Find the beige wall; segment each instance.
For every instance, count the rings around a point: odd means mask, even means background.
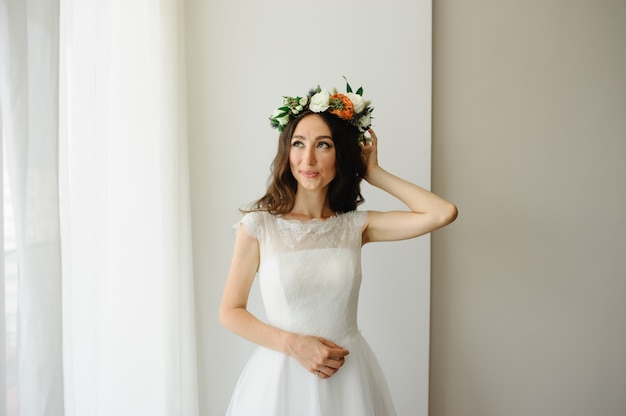
[[[626,416],[626,137],[626,1],[593,0],[471,1],[437,0],[434,4],[433,190],[457,203],[461,212],[456,224],[433,234],[430,411],[431,416],[597,416]]]

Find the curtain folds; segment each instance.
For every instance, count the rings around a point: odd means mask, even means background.
[[[61,269],[58,174],[58,51],[59,5],[57,1],[35,0],[12,1],[5,0],[0,7],[4,27],[1,56],[2,65],[1,104],[8,176],[11,188],[15,223],[19,275],[18,294],[17,383],[19,394],[19,415],[63,415],[63,387],[61,329]]]
[[[117,415],[198,415],[198,408],[187,142],[183,0],[60,0],[0,0],[0,22],[10,22],[2,48],[1,123],[7,144],[12,192],[15,196],[20,255],[19,370],[20,415]]]
[[[64,282],[64,332],[67,415],[197,415],[197,393],[190,213],[185,96],[183,18],[182,1],[61,0],[61,156],[62,222]]]

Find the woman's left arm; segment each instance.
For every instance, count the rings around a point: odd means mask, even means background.
[[[381,189],[402,201],[411,211],[391,211],[387,212],[369,211],[363,233],[363,243],[378,241],[390,241],[408,239],[431,232],[454,221],[457,216],[457,209],[455,205],[436,195],[418,186],[391,174],[378,165],[377,154],[377,137],[371,128],[369,132],[372,139],[370,143],[363,145],[362,152],[367,168],[365,179],[368,183]]]

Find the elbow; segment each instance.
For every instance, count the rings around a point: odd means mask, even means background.
[[[242,310],[245,311],[245,307],[229,307],[222,304],[219,311],[219,320],[222,326],[231,331],[236,332],[235,330],[239,325],[241,318],[242,314]]]
[[[450,204],[449,214],[448,221],[449,219],[448,224],[454,222],[458,216],[458,209],[456,205],[452,204]]]
[[[453,204],[452,203],[448,203],[446,207],[446,208],[441,211],[440,224],[441,227],[445,226],[455,221],[458,215],[458,211],[457,207]]]
[[[230,329],[231,314],[231,310],[228,310],[230,309],[224,307],[222,304],[219,310],[219,320],[222,326],[223,326],[228,329]]]

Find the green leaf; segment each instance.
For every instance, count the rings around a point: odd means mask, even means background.
[[[357,90],[356,94],[360,95],[361,97],[363,94],[363,88],[361,87]]]
[[[353,92],[351,87],[348,82],[346,77],[344,75],[343,77],[346,82],[346,91],[347,93],[351,93]]]

